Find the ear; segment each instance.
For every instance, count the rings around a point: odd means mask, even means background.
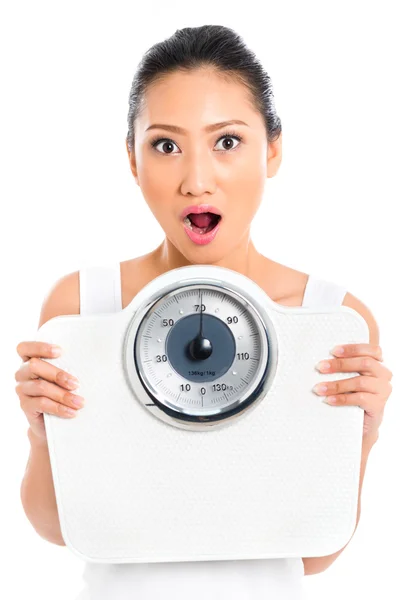
[[[282,158],[282,131],[279,136],[276,140],[272,142],[268,142],[267,165],[267,177],[271,177],[275,176],[278,171]]]
[[[139,178],[138,180],[136,161],[135,155],[133,149],[131,153],[128,146],[128,142],[126,139],[126,148],[128,155],[129,163],[131,171],[134,177],[137,184],[138,186],[139,184]]]

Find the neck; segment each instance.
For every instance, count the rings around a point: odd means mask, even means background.
[[[220,259],[213,261],[207,260],[207,255],[205,250],[204,257],[204,262],[199,261],[193,262],[189,261],[166,237],[163,241],[155,250],[153,254],[154,262],[160,274],[168,271],[177,268],[194,264],[208,264],[228,268],[251,278],[257,271],[257,267],[260,263],[262,256],[256,249],[248,234],[242,238],[237,246],[226,256]]]

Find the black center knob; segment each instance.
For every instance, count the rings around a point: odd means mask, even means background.
[[[190,357],[195,360],[204,360],[208,358],[212,353],[212,346],[211,341],[201,335],[197,335],[189,344],[188,348],[189,350]]]
[[[222,320],[214,315],[204,314],[204,328],[200,335],[198,324],[199,315],[190,314],[178,320],[170,330],[167,336],[165,344],[166,354],[171,365],[175,371],[189,382],[212,382],[216,379],[223,377],[232,365],[235,358],[236,348],[235,339],[228,325]]]

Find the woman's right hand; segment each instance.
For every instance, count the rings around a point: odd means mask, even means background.
[[[47,439],[43,414],[44,412],[66,418],[74,417],[84,402],[83,398],[68,391],[74,389],[79,386],[79,382],[76,378],[52,364],[45,361],[40,358],[55,358],[61,354],[61,349],[56,353],[52,353],[52,345],[44,342],[34,341],[25,341],[18,344],[16,349],[23,362],[15,374],[17,384],[15,388],[20,400],[20,405],[26,416],[30,426],[30,431],[39,442],[47,444]],[[67,379],[73,380],[67,383]],[[78,401],[78,405],[73,402]]]

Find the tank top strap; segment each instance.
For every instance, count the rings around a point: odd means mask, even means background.
[[[345,287],[330,281],[310,275],[309,276],[303,298],[302,306],[315,308],[329,306],[340,306],[348,290]]]
[[[80,291],[80,315],[114,312],[122,309],[121,289],[120,262],[109,265],[94,265],[83,268],[79,271]]]
[[[96,265],[83,268],[79,271],[80,289],[80,314],[91,314],[105,312],[114,312],[122,310],[122,300],[121,283],[120,262],[109,265]],[[316,277],[310,274],[308,278],[303,298],[302,307],[340,306],[347,292],[345,287],[328,280]]]

